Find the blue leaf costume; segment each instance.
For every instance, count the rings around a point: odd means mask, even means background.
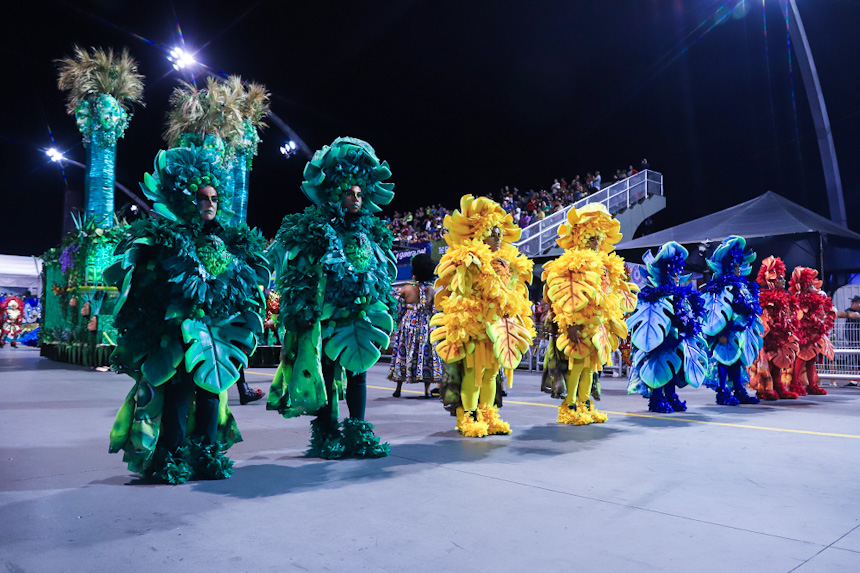
[[[724,240],[706,261],[714,277],[702,288],[705,313],[703,331],[707,338],[711,356],[709,372],[704,385],[717,391],[716,402],[721,405],[754,404],[759,402],[758,398],[748,395],[743,384],[748,379],[747,368],[754,363],[762,346],[764,328],[760,318],[761,314],[758,285],[747,278],[752,269],[751,264],[757,256],[752,250],[745,251],[745,239],[738,236],[730,236]]]
[[[153,175],[146,174],[141,187],[161,218],[145,218],[129,226],[114,253],[122,258],[104,271],[105,281],[119,288],[114,321],[120,335],[112,359],[116,370],[132,377],[136,381],[119,412],[111,432],[110,452],[124,451],[124,459],[132,471],[170,483],[181,483],[189,479],[221,479],[232,475],[232,462],[222,453],[241,438],[227,404],[226,391],[236,380],[256,347],[265,305],[259,285],[268,283],[268,269],[263,253],[265,242],[260,233],[243,224],[225,228],[217,220],[229,218],[228,210],[216,207],[205,221],[198,193],[219,193],[212,203],[229,205],[229,198],[219,192],[222,176],[217,155],[193,146],[158,152]]]
[[[665,413],[686,410],[685,402],[680,400],[674,389],[689,385],[697,388],[704,380],[708,364],[707,342],[701,334],[702,296],[688,284],[690,274],[683,274],[688,251],[675,241],[663,245],[654,256],[649,250],[643,257],[648,273],[648,285],[639,292],[637,308],[627,321],[631,334],[633,368],[630,375],[628,393],[640,393],[650,397],[649,411]]]
[[[276,289],[281,295],[280,324],[284,330],[281,361],[270,391],[267,408],[278,411],[285,417],[313,414],[311,446],[306,455],[333,459],[347,456],[378,457],[388,455],[388,446],[373,435],[373,426],[364,420],[366,396],[366,370],[380,358],[380,349],[387,347],[394,324],[392,317],[395,304],[391,284],[396,275],[395,259],[391,251],[392,237],[384,222],[372,215],[393,199],[393,184],[384,182],[392,175],[386,162],[380,162],[371,146],[362,140],[351,138],[337,138],[331,145],[319,150],[305,167],[302,191],[314,204],[302,213],[286,215],[274,242],[267,253],[277,276]],[[338,422],[338,398],[345,392],[350,415],[341,426]],[[360,192],[362,204],[354,214],[347,209],[349,195],[356,189]]]

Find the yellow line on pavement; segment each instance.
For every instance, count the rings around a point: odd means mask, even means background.
[[[650,418],[681,423],[694,423],[727,427],[779,432],[834,437],[860,439],[860,435],[833,433],[780,428],[775,428],[759,426],[708,421],[687,418],[662,416],[658,415],[601,410],[607,414],[632,417]],[[505,404],[512,404],[543,407],[558,409],[557,405],[553,404],[539,403],[510,400],[505,400]],[[416,391],[402,388],[401,392],[423,395],[423,391]],[[368,385],[368,388],[384,390],[394,390],[394,388]],[[246,373],[275,377],[271,374],[246,370]]]

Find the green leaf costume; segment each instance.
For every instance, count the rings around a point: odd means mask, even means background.
[[[167,386],[180,383],[183,376],[191,376],[194,385],[219,396],[217,442],[210,447],[222,451],[242,439],[227,406],[226,390],[238,379],[240,367],[245,367],[261,333],[265,304],[260,286],[270,280],[263,252],[266,243],[260,233],[242,224],[225,228],[215,220],[206,222],[200,218],[196,204],[196,190],[211,184],[219,193],[218,204],[230,205],[218,188],[221,173],[217,157],[206,149],[191,147],[158,152],[153,175],[146,175],[140,187],[153,202],[160,218],[146,218],[128,227],[115,252],[123,258],[104,271],[105,280],[119,289],[114,321],[120,337],[112,358],[117,371],[129,374],[136,381],[119,412],[111,434],[110,452],[125,451],[124,458],[131,470],[145,475],[160,471],[165,463],[171,464],[178,455],[175,451],[156,456]],[[202,462],[209,470],[192,467],[191,476],[230,470],[218,467],[222,459],[208,459]],[[194,407],[193,403],[188,418],[188,434],[193,433]],[[226,209],[218,208],[217,217],[225,220]],[[170,475],[158,475],[167,481],[175,483]],[[218,452],[210,451],[200,455],[211,457]]]
[[[276,276],[276,289],[280,294],[280,328],[284,329],[282,359],[270,392],[267,406],[287,417],[316,413],[327,405],[331,406],[333,420],[337,420],[337,397],[343,393],[345,372],[363,373],[379,359],[381,348],[387,347],[394,324],[392,318],[395,301],[391,292],[391,284],[396,275],[391,234],[382,221],[371,215],[393,199],[393,184],[383,182],[392,175],[386,162],[380,162],[371,146],[363,141],[351,138],[340,138],[316,153],[304,170],[303,192],[315,204],[301,213],[286,215],[274,242],[267,252]],[[341,204],[341,195],[354,186],[360,187],[363,204],[358,213],[350,214]],[[335,385],[327,392],[322,370],[326,363],[333,363]]]

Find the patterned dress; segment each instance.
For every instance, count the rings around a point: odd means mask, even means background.
[[[413,283],[419,290],[419,303],[406,305],[402,299],[402,295],[398,295],[399,308],[403,309],[397,330],[392,343],[392,358],[388,379],[397,382],[415,383],[420,382],[440,382],[442,374],[442,363],[431,342],[429,321],[434,311],[432,301],[427,300],[427,289],[433,285],[429,282]]]

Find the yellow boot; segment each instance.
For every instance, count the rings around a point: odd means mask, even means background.
[[[587,411],[584,411],[580,408],[581,404],[575,405],[564,402],[559,406],[557,422],[572,425],[586,425],[592,422],[591,417]]]
[[[585,410],[585,414],[589,416],[594,423],[603,423],[607,421],[608,417],[605,413],[600,412],[595,409],[592,401],[589,400],[586,402],[587,406],[587,410]]]
[[[467,437],[483,437],[488,435],[488,423],[484,421],[483,416],[480,410],[465,412],[461,407],[456,410],[457,424],[456,428],[463,435]]]
[[[483,405],[479,407],[479,411],[483,419],[488,425],[488,434],[492,435],[505,434],[510,434],[512,431],[509,424],[501,419],[498,414],[498,408],[493,405]]]
[[[576,402],[576,412],[574,415],[575,418],[574,425],[586,425],[590,424],[594,421],[585,403],[581,402]]]

